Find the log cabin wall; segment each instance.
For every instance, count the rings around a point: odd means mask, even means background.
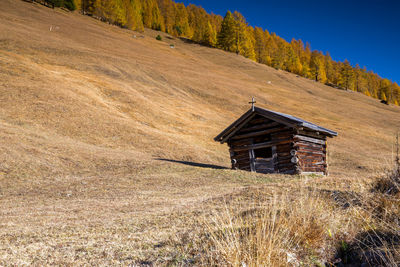
[[[298,134],[294,135],[294,147],[296,150],[296,156],[298,159],[298,166],[301,173],[315,173],[327,175],[327,147],[326,136],[314,132],[306,131],[299,131]]]
[[[278,172],[292,174],[297,172],[297,163],[292,161],[294,156],[293,137],[295,133],[293,129],[282,124],[271,120],[259,115],[257,115],[249,121],[242,128],[229,138],[228,143],[230,150],[231,160],[233,169],[237,169],[267,173]]]
[[[288,130],[281,132],[273,134],[272,137],[278,143],[276,151],[277,151],[277,159],[278,164],[277,165],[276,172],[287,174],[293,174],[298,173],[297,163],[298,162],[294,160],[295,156],[293,143],[294,129],[288,129]],[[281,143],[280,140],[288,140],[288,142]]]

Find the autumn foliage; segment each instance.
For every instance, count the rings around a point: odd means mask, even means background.
[[[346,60],[342,62],[333,60],[329,54],[317,50],[313,51],[308,43],[306,45],[300,40],[293,39],[290,43],[275,34],[257,27],[253,28],[239,12],[227,12],[224,18],[213,13],[209,14],[201,7],[191,4],[187,6],[181,3],[176,3],[171,0],[74,0],[76,7],[84,13],[116,25],[138,31],[143,31],[145,27],[165,32],[175,36],[187,38],[198,43],[236,53],[263,64],[294,73],[301,76],[332,86],[347,90],[356,91],[372,97],[387,101],[396,105],[400,104],[400,88],[398,84],[382,78],[375,73],[357,65],[353,66]]]

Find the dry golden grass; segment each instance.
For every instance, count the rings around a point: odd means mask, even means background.
[[[188,236],[200,237],[204,230],[202,220],[218,211],[227,212],[238,204],[224,204],[230,199],[242,199],[240,207],[259,204],[249,192],[263,190],[263,195],[279,196],[276,202],[260,202],[272,208],[262,216],[273,216],[280,208],[301,218],[300,229],[306,229],[312,222],[312,214],[298,214],[297,207],[315,212],[321,223],[334,214],[338,211],[318,195],[307,200],[303,182],[312,185],[313,190],[333,190],[367,192],[369,180],[382,170],[391,159],[393,138],[400,124],[400,108],[381,104],[376,100],[359,94],[342,91],[259,64],[236,55],[190,43],[156,32],[135,33],[102,23],[91,18],[20,1],[2,0],[0,6],[0,265],[34,265],[88,264],[92,265],[143,264],[189,264],[198,258],[190,256],[191,251],[182,241]],[[260,175],[217,168],[229,166],[229,156],[226,146],[215,143],[212,138],[246,110],[251,96],[255,96],[260,106],[298,116],[339,132],[339,137],[329,141],[330,178],[305,178],[274,175]],[[308,242],[312,243],[312,252],[324,261],[329,255],[318,250],[330,242],[324,229],[319,226],[318,231],[292,238],[295,228],[289,230],[270,256],[280,255],[283,244],[302,246]],[[335,227],[345,219],[348,211],[341,211],[342,217],[329,220],[333,232],[342,230]],[[287,224],[288,218],[280,217],[275,223],[261,224],[255,230]],[[292,200],[290,190],[301,195],[299,206],[284,206]],[[246,256],[247,252],[231,250],[230,255]],[[154,39],[159,33],[163,36],[163,43]],[[281,236],[281,227],[270,235]],[[266,242],[274,236],[264,236]],[[357,222],[353,235],[359,230]],[[175,50],[168,46],[175,43]]]
[[[190,239],[180,238],[184,241],[182,248],[186,255],[190,255],[195,265],[214,266],[358,266],[362,264],[366,266],[398,266],[400,262],[400,227],[398,219],[400,215],[400,203],[398,197],[390,197],[375,190],[371,193],[371,187],[358,193],[351,191],[342,191],[334,187],[330,190],[322,189],[309,181],[303,181],[293,186],[289,186],[283,190],[269,187],[249,191],[236,197],[230,198],[228,203],[221,203],[220,208],[199,219],[200,232]],[[252,200],[246,199],[245,195]]]

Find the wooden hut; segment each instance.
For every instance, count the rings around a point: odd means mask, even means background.
[[[218,135],[214,140],[223,143],[227,143],[230,149],[230,155],[233,169],[238,169],[261,173],[305,174],[317,174],[328,175],[327,156],[327,137],[332,137],[337,136],[336,132],[330,130],[298,118],[293,116],[257,107],[253,103],[253,107]]]

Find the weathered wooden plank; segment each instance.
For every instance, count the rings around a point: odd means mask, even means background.
[[[293,156],[289,154],[291,153],[287,153],[287,155],[285,156],[278,155],[278,161],[290,160],[292,157]]]
[[[235,155],[243,155],[247,154],[248,157],[248,153],[245,152],[247,151],[237,151],[235,152],[234,150]]]
[[[282,172],[290,170],[297,170],[296,167],[297,166],[288,166],[282,167],[282,165],[279,169],[279,172]]]
[[[325,157],[325,154],[320,152],[304,152],[298,151],[297,154],[299,157],[304,158],[321,158]]]
[[[284,164],[278,163],[278,167],[280,168],[289,167],[293,167],[293,169],[296,165],[297,164],[290,163],[286,163]]]
[[[294,134],[293,130],[289,128],[286,127],[286,130],[284,130],[280,132],[275,133],[271,133],[271,136],[272,138],[282,136],[293,136]]]
[[[294,144],[295,147],[304,148],[322,149],[326,148],[325,147],[324,145],[318,144],[307,142],[298,142],[298,141],[294,143]]]
[[[325,145],[321,144],[312,143],[298,140],[298,141],[295,142],[295,145],[298,146],[304,146],[319,147],[325,147]]]
[[[290,160],[292,159],[290,159],[286,160],[278,161],[278,164],[279,166],[287,164],[291,164],[296,165]]]
[[[325,164],[322,161],[314,161],[315,162],[310,161],[306,162],[307,161],[302,161],[299,163],[301,166],[310,167],[324,167]],[[320,164],[321,162],[323,163],[321,164]]]
[[[290,154],[291,147],[287,147],[286,149],[282,150],[283,149],[279,150],[278,149],[277,147],[277,154],[280,156],[286,156]]]
[[[245,132],[254,131],[258,130],[271,128],[280,125],[280,123],[276,122],[273,122],[269,123],[264,123],[253,126],[248,127],[244,127],[239,131],[240,133]]]
[[[287,134],[283,135],[270,136],[271,140],[287,139],[289,138],[293,139],[293,135],[291,134],[289,134],[285,135]]]
[[[289,144],[283,144],[277,145],[277,150],[278,154],[280,152],[286,152],[291,150],[292,148],[292,144],[288,143]],[[290,139],[292,140],[292,138],[287,138]]]
[[[296,155],[298,155],[304,157],[321,157],[325,156],[325,153],[320,151],[297,151]]]
[[[263,117],[259,117],[259,114],[258,116],[250,121],[249,124],[251,124],[256,125],[254,124],[269,123],[271,122],[274,121],[267,118]]]
[[[253,137],[253,144],[261,143],[269,141],[272,141],[269,137],[268,135],[261,135],[263,136]]]
[[[325,152],[325,148],[320,148],[304,147],[295,147],[296,150],[300,152]]]
[[[326,140],[326,135],[322,135],[324,134],[318,132],[314,132],[303,130],[298,130],[298,134],[304,136],[315,138],[323,140]]]
[[[325,150],[325,147],[320,145],[316,146],[313,146],[301,145],[294,143],[296,144],[292,146],[298,150],[308,149],[309,150],[321,151]]]
[[[299,160],[302,162],[313,162],[311,163],[317,162],[321,162],[326,160],[322,157],[299,157]]]
[[[236,161],[240,164],[249,164],[250,162],[250,158],[249,157],[246,159],[242,159]]]
[[[323,166],[323,167],[327,167],[327,163],[326,165],[325,161],[320,161],[322,162],[318,162],[314,163],[314,165]]]
[[[297,153],[299,155],[325,155],[324,151],[314,151],[302,150],[298,150]]]
[[[231,139],[234,140],[246,138],[251,137],[263,135],[275,132],[278,132],[286,128],[287,127],[276,127],[278,128],[274,128],[266,130],[254,132],[252,132],[245,134],[233,136]]]
[[[305,158],[309,157],[310,158],[318,158],[322,157],[321,158],[325,157],[325,154],[321,152],[306,152],[298,151],[296,155],[298,155],[300,157]]]
[[[319,169],[324,170],[325,168],[324,166],[314,165],[302,165],[301,168],[302,170],[309,169]]]
[[[258,158],[256,159],[256,163],[263,164],[267,164],[268,162],[268,164],[273,161],[273,160],[272,156],[271,158]]]
[[[234,140],[230,140],[228,144],[230,147],[243,145],[252,144],[253,142],[253,138],[248,138],[250,139]]]
[[[295,168],[284,168],[286,169],[281,169],[280,168],[279,173],[286,174],[295,174],[300,172],[301,171]]]
[[[301,160],[299,164],[303,166],[312,166],[314,167],[319,166],[323,166],[319,164],[318,165],[316,164],[324,161],[320,159],[315,159],[317,160]]]
[[[257,144],[245,146],[233,148],[234,151],[240,151],[252,149],[266,148],[267,147],[277,146],[281,144],[285,144],[290,143],[293,141],[290,139],[283,139],[285,140],[275,141],[271,141]]]
[[[294,135],[294,139],[296,140],[297,139],[303,141],[319,144],[325,144],[325,141],[324,140],[320,140],[315,138],[309,137],[298,135]]]
[[[287,157],[292,155],[288,152],[277,152],[278,157],[282,158]]]

